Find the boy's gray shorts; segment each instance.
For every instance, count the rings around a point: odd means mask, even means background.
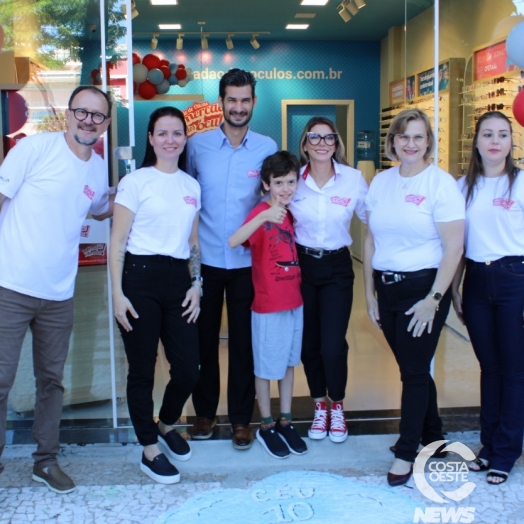
[[[271,313],[257,313],[252,310],[252,339],[255,376],[266,380],[280,380],[284,378],[288,367],[295,367],[300,363],[303,326],[303,305],[299,308]]]

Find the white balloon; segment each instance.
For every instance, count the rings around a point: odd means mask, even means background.
[[[133,80],[138,84],[139,84],[143,82],[147,79],[147,76],[149,71],[145,65],[141,64],[135,64],[133,67]]]
[[[192,68],[188,67],[186,67],[186,71],[189,76],[193,71]]]
[[[185,87],[187,84],[187,79],[181,79],[180,81],[179,79],[178,85],[181,87]]]
[[[522,69],[524,68],[524,22],[521,22],[516,25],[512,29],[509,34],[506,41],[506,46],[507,54],[512,63],[518,67]]]
[[[194,74],[192,73],[190,74],[186,77],[187,82],[194,80]]]

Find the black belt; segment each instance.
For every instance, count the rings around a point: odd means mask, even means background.
[[[435,269],[424,269],[416,271],[410,272],[402,272],[382,271],[374,270],[374,276],[380,279],[384,285],[388,285],[400,282],[409,279],[435,275],[438,269],[434,268]]]
[[[339,253],[347,249],[348,248],[344,247],[334,250],[328,250],[321,248],[312,248],[296,244],[296,248],[298,253],[309,255],[315,258],[320,259],[324,256]]]

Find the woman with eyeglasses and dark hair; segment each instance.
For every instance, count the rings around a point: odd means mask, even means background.
[[[140,467],[142,471],[158,483],[171,484],[180,481],[180,474],[171,461],[190,459],[190,447],[173,426],[177,422],[199,376],[198,331],[195,323],[199,315],[202,286],[198,224],[200,204],[200,187],[197,181],[183,171],[186,141],[186,124],[182,112],[172,107],[162,107],[152,113],[149,122],[145,157],[141,168],[125,176],[119,184],[115,204],[109,261],[112,280],[113,309],[122,337],[128,362],[127,397],[130,416],[139,442],[144,448]],[[166,386],[159,414],[159,424],[154,422],[153,384],[159,340],[163,345],[166,358],[170,365],[170,380]]]
[[[344,144],[333,122],[325,117],[314,117],[307,123],[300,140],[300,161],[302,166],[295,195],[288,207],[294,217],[295,239],[302,275],[301,291],[304,303],[304,324],[302,350],[301,356],[310,392],[315,404],[314,419],[308,434],[311,439],[323,439],[328,435],[333,442],[344,442],[348,435],[343,406],[347,380],[347,361],[348,347],[346,336],[352,306],[354,273],[348,247],[353,242],[348,230],[354,211],[361,220],[365,220],[364,202],[367,189],[367,184],[359,171],[350,167],[346,161]],[[328,411],[329,398],[332,402]]]
[[[451,302],[451,292],[449,288],[462,254],[464,233],[464,200],[453,177],[429,162],[434,146],[434,136],[427,115],[418,109],[408,109],[395,116],[387,133],[385,147],[388,158],[401,164],[376,175],[371,184],[366,200],[368,227],[364,251],[364,268],[365,290],[368,312],[371,321],[382,330],[399,366],[402,383],[400,437],[392,448],[396,458],[386,478],[391,486],[406,484],[412,473],[412,467],[420,442],[424,445],[443,439],[442,424],[438,411],[436,387],[430,372],[430,367]],[[443,456],[438,450],[436,456]]]
[[[476,460],[469,464],[470,471],[487,471],[487,483],[502,484],[523,451],[524,422],[524,172],[515,166],[512,156],[512,128],[510,120],[500,111],[492,111],[482,115],[476,125],[472,145],[472,153],[467,175],[458,181],[466,200],[465,258],[459,266],[452,286],[454,307],[460,319],[465,323],[481,369],[481,404],[480,419],[482,447]],[[465,274],[461,298],[460,283],[465,268]]]

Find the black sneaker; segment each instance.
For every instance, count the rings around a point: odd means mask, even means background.
[[[188,461],[191,457],[191,450],[187,441],[180,435],[175,428],[164,435],[158,434],[158,443],[161,449],[167,456],[170,459],[182,461]]]
[[[165,455],[162,453],[158,455],[151,461],[146,458],[144,454],[142,456],[142,460],[140,466],[141,471],[157,482],[164,484],[172,484],[180,482],[180,474],[176,467],[171,464]]]
[[[274,426],[271,426],[266,429],[257,429],[256,438],[269,454],[275,458],[280,459],[288,458],[289,454],[288,448],[276,432]]]
[[[275,430],[284,441],[287,445],[289,449],[293,454],[300,455],[307,453],[308,449],[305,442],[298,434],[292,423],[286,425],[282,425],[280,419],[277,419],[275,426]]]

